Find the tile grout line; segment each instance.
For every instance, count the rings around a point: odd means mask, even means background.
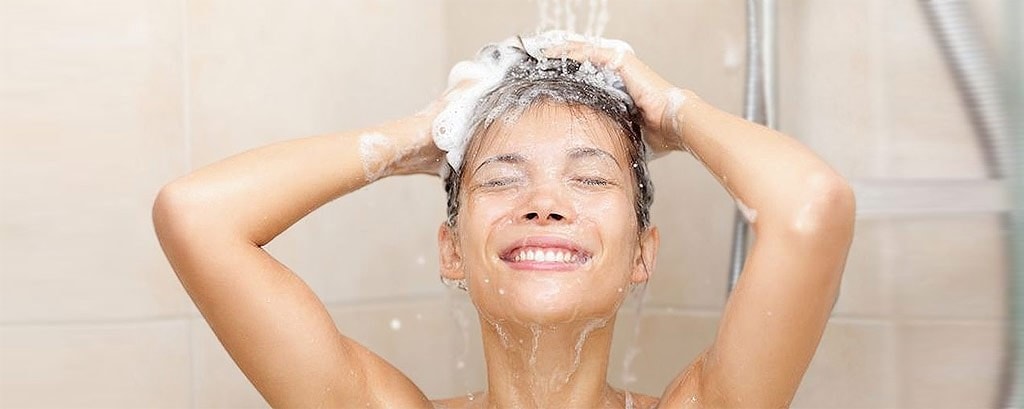
[[[181,49],[182,115],[184,162],[187,172],[191,172],[192,168],[191,139],[190,69],[188,23],[188,0],[182,0],[180,4]],[[189,381],[189,403],[191,408],[198,408],[197,394],[198,388],[196,335],[194,319],[190,314],[186,314],[188,327]]]
[[[904,323],[903,310],[898,298],[898,283],[895,277],[894,261],[899,252],[899,242],[895,239],[894,222],[890,220],[882,223],[880,227],[881,259],[880,271],[886,305],[886,313],[893,326],[889,335],[889,360],[893,403],[905,407],[907,398],[904,388],[904,355],[900,353],[903,347],[902,327]],[[880,178],[888,177],[891,171],[888,155],[891,150],[891,139],[893,135],[889,130],[890,118],[886,95],[886,75],[885,64],[887,60],[884,31],[887,15],[884,10],[885,2],[880,0],[869,3],[869,21],[875,23],[868,26],[881,28],[872,31],[870,51],[872,79],[873,130],[876,134],[875,177]]]
[[[889,174],[886,155],[890,149],[889,132],[884,132],[888,117],[886,107],[885,87],[883,81],[885,75],[884,64],[885,58],[883,45],[884,39],[880,30],[871,30],[868,61],[870,65],[871,97],[871,129],[874,136],[875,151],[873,155],[872,173],[874,178],[883,178]],[[882,22],[880,18],[881,11],[877,2],[869,3],[868,20],[874,23],[868,27],[881,27]]]
[[[181,9],[182,72],[182,117],[184,136],[184,157],[187,172],[192,170],[192,156],[191,151],[192,147],[191,132],[191,114],[190,110],[191,106],[190,101],[191,95],[190,88],[190,69],[188,25],[188,0],[182,0]]]
[[[868,3],[868,27],[876,27],[870,33],[868,56],[871,86],[871,129],[874,136],[875,150],[873,154],[872,172],[874,178],[886,178],[891,172],[888,155],[891,150],[891,133],[888,127],[890,118],[887,101],[886,76],[885,64],[887,60],[885,29],[887,15],[884,9],[886,2],[882,0],[876,0]],[[891,325],[889,330],[886,362],[889,370],[892,403],[904,407],[906,402],[903,380],[904,371],[901,363],[903,356],[900,352],[902,345],[902,327],[904,319],[898,300],[897,283],[895,276],[894,260],[898,253],[893,221],[888,220],[881,223],[879,241],[881,263],[879,267],[880,281],[884,303],[884,316],[880,318]]]
[[[122,325],[127,325],[154,324],[186,320],[192,319],[194,317],[188,313],[182,313],[180,314],[157,315],[149,316],[120,318],[78,319],[37,320],[18,322],[0,322],[0,328],[20,328],[66,326],[100,326],[109,325],[113,326]]]
[[[189,356],[190,398],[190,404],[193,409],[198,408],[198,384],[197,367],[198,369],[197,361],[196,334],[195,327],[196,327],[194,318],[190,318],[187,322],[188,328],[188,340],[189,344],[188,349]]]

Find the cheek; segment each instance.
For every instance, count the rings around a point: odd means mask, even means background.
[[[601,226],[606,226],[616,231],[623,230],[636,225],[634,210],[635,208],[630,196],[624,192],[613,191],[597,194],[589,194],[579,195],[575,200],[575,206],[582,217],[593,218],[601,222]]]
[[[511,223],[515,201],[507,197],[499,197],[492,195],[467,195],[463,199],[458,219],[459,228],[462,233],[461,245],[464,255],[470,255],[469,259],[474,259],[473,255],[487,258],[485,247],[489,236],[498,228]]]
[[[603,249],[617,266],[620,263],[627,264],[632,261],[632,256],[637,249],[637,233],[638,229],[634,204],[629,196],[623,193],[591,198],[580,204],[585,213],[581,213],[581,219],[586,219],[595,226],[600,232]]]
[[[512,193],[501,195],[474,195],[465,197],[463,203],[462,221],[466,221],[479,229],[486,229],[490,226],[502,223],[510,223],[516,203],[518,202],[517,194]]]

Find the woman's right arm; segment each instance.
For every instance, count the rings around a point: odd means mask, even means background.
[[[232,358],[271,406],[278,407],[363,406],[396,405],[402,407],[429,406],[429,401],[405,376],[370,351],[340,334],[323,304],[300,278],[262,249],[264,245],[307,214],[334,199],[358,189],[379,178],[398,174],[435,173],[443,153],[434,146],[429,133],[432,115],[423,114],[355,132],[308,137],[269,145],[233,156],[200,169],[165,186],[156,197],[152,216],[159,242],[180,281]]]

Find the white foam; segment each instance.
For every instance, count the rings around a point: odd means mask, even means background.
[[[456,170],[461,163],[463,154],[468,144],[470,121],[477,101],[488,92],[498,85],[508,70],[519,59],[512,53],[499,47],[489,53],[481,52],[475,61],[463,61],[455,65],[449,73],[449,89],[468,81],[466,87],[449,93],[444,110],[435,118],[432,128],[432,137],[438,148],[446,152],[446,159]]]
[[[360,135],[360,156],[366,180],[370,182],[377,180],[382,176],[386,167],[385,159],[387,150],[392,148],[392,144],[390,140],[382,134],[373,132]]]
[[[617,70],[621,66],[624,59],[627,53],[632,52],[631,50],[624,48],[620,48],[615,50],[614,56],[611,62],[609,63],[607,68],[614,70]]]
[[[682,90],[678,88],[673,88],[666,92],[667,103],[664,115],[668,116],[673,131],[677,134],[681,134],[681,125],[679,121],[679,111],[686,100],[686,98]]]
[[[614,50],[616,57],[632,51],[632,47],[623,41],[585,36],[567,31],[547,31],[531,37],[511,37],[499,43],[490,44],[481,49],[475,59],[457,63],[451,70],[448,77],[448,94],[446,98],[447,105],[435,119],[432,128],[432,137],[438,148],[446,152],[446,160],[455,169],[459,168],[469,142],[474,111],[481,98],[498,86],[512,67],[526,58],[523,52],[539,60],[546,60],[544,50],[572,41],[589,43],[597,47]],[[608,67],[597,67],[588,63],[583,65],[575,75],[587,83],[607,89],[615,95],[632,103],[625,91],[621,77]]]
[[[758,213],[756,209],[751,208],[747,206],[741,201],[737,197],[736,202],[737,207],[747,220],[751,224],[755,223],[757,218]]]

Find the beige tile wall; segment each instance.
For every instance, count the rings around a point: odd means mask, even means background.
[[[289,138],[363,126],[416,111],[441,91],[448,66],[472,55],[482,43],[534,29],[536,4],[519,0],[280,2],[169,0],[73,2],[33,0],[0,2],[0,209],[0,407],[266,407],[181,290],[161,254],[149,224],[149,209],[158,187],[180,174],[242,150]],[[1007,258],[1001,221],[993,215],[923,215],[911,218],[880,218],[860,220],[834,316],[795,402],[795,407],[992,407],[1002,363]],[[916,2],[783,0],[779,2],[779,123],[852,179],[921,178],[982,178],[981,153]],[[433,396],[454,396],[486,386],[476,316],[465,296],[438,284],[435,234],[444,212],[440,182],[420,176],[380,182],[316,211],[273,242],[268,249],[304,278],[327,304],[340,329],[390,360]],[[713,338],[724,296],[733,210],[730,198],[696,161],[679,154],[652,163],[658,197],[653,211],[664,240],[658,266],[638,315],[635,301],[620,312],[609,377],[613,384],[654,395]],[[713,0],[612,1],[607,36],[629,39],[641,57],[673,83],[691,88],[729,112],[741,111],[745,20],[742,2]],[[975,1],[987,40],[998,46],[999,0]]]
[[[4,54],[0,70],[0,126],[4,147],[0,152],[0,187],[4,217],[0,251],[0,323],[101,319],[130,319],[174,315],[186,310],[187,302],[155,243],[149,221],[151,198],[163,183],[186,170],[182,122],[181,3],[174,1],[109,1],[99,5],[53,1],[0,2],[0,25]]]

